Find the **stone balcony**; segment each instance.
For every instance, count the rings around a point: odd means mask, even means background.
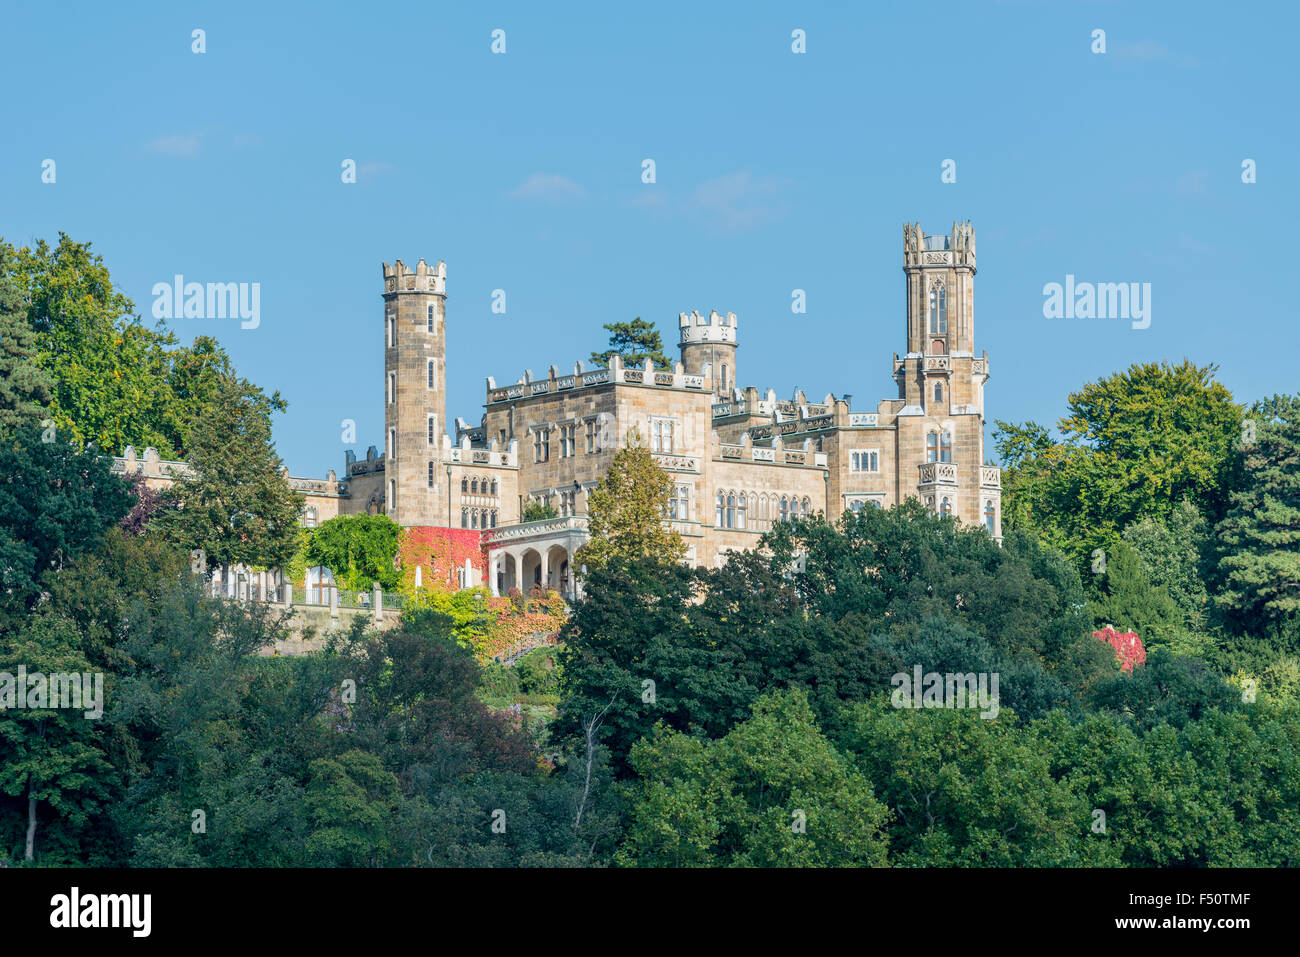
[[[918,466],[919,472],[918,485],[922,487],[932,485],[956,485],[958,480],[957,464],[951,463],[924,463]]]

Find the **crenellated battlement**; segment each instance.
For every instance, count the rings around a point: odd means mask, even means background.
[[[737,344],[737,318],[735,312],[729,312],[724,315],[713,309],[707,317],[702,316],[698,311],[692,310],[689,314],[684,312],[679,314],[680,344],[711,343],[720,343]]]
[[[487,405],[612,384],[646,386],[699,392],[708,386],[703,376],[685,373],[682,363],[676,363],[672,371],[657,370],[648,359],[643,366],[627,366],[618,354],[611,356],[607,367],[589,369],[581,359],[576,362],[572,374],[564,374],[554,365],[550,366],[545,376],[535,376],[532,369],[527,369],[516,383],[500,387],[493,376],[486,377]]]
[[[441,260],[431,267],[422,257],[413,271],[399,259],[390,266],[386,261],[382,265],[385,293],[419,292],[445,295],[446,273],[446,264]]]
[[[976,264],[974,228],[970,221],[960,222],[954,221],[950,235],[926,234],[917,223],[904,224],[904,237],[903,241],[904,267],[945,266],[968,266],[973,269]]]

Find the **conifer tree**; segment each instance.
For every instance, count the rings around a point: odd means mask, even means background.
[[[611,356],[620,355],[626,365],[642,366],[648,357],[656,368],[664,369],[671,368],[672,363],[664,353],[662,338],[654,323],[636,317],[631,323],[605,323],[604,328],[610,332],[610,348],[600,353],[592,353],[590,358],[593,363],[607,365]]]
[[[18,259],[11,247],[0,243],[0,430],[34,424],[42,415],[43,406],[50,401],[49,377],[34,361],[34,333],[26,319],[26,304],[17,275]]]
[[[174,542],[187,549],[203,549],[208,567],[221,566],[224,574],[232,564],[284,567],[292,558],[299,544],[298,525],[302,502],[284,479],[284,467],[271,441],[270,405],[248,397],[236,380],[225,379],[210,407],[206,408],[194,427],[190,463],[193,473],[174,484],[164,495],[165,508],[153,522]]]
[[[1277,629],[1300,618],[1300,397],[1276,395],[1256,405],[1242,430],[1247,480],[1245,487],[1232,496],[1231,510],[1215,531],[1222,555],[1218,566],[1225,586],[1216,601],[1252,629]]]

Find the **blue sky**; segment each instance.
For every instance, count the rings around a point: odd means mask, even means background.
[[[341,419],[356,419],[359,452],[383,439],[381,260],[448,262],[449,413],[478,423],[487,375],[514,382],[525,368],[565,367],[604,343],[603,323],[641,317],[658,322],[671,349],[679,311],[735,310],[740,320],[739,380],[778,392],[851,393],[859,411],[895,394],[889,357],[904,348],[903,222],[946,234],[954,219],[972,219],[977,232],[976,345],[990,354],[987,417],[1055,422],[1071,389],[1140,360],[1217,362],[1220,378],[1241,401],[1299,387],[1295,260],[1300,227],[1293,4],[1043,2],[887,4],[315,4],[287,10],[276,4],[6,4],[0,56],[8,86],[0,156],[0,237],[21,244],[63,232],[91,242],[149,323],[153,285],[181,272],[188,280],[261,283],[261,325],[242,330],[237,320],[179,319],[169,325],[183,339],[215,334],[247,377],[286,396],[291,409],[276,421],[276,446],[295,475],[342,471]],[[1044,283],[1079,281],[1151,283],[1152,324],[1043,318]],[[791,314],[791,291],[806,290],[808,313]],[[357,161],[358,183],[340,182],[342,160]],[[507,314],[491,313],[492,290],[506,290]],[[657,183],[641,183],[642,159],[655,159]],[[793,29],[806,30],[807,53],[791,53]],[[191,53],[193,29],[206,30],[206,54]],[[491,53],[492,30],[505,30],[506,54]],[[1105,30],[1106,54],[1091,53],[1093,29]],[[45,158],[56,160],[56,183],[40,182]],[[957,182],[940,182],[944,159],[956,161]],[[1241,182],[1245,158],[1256,161],[1257,183]]]

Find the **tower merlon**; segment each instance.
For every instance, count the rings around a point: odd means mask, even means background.
[[[968,266],[973,269],[976,265],[975,234],[971,221],[954,221],[950,235],[935,234],[927,235],[918,223],[904,223],[904,268],[928,266]]]
[[[724,315],[712,309],[708,317],[703,316],[697,311],[693,310],[689,313],[679,313],[680,336],[680,344],[688,344],[708,342],[736,344],[737,340],[737,318],[735,312],[729,312]]]
[[[422,257],[413,271],[398,258],[391,266],[385,261],[382,265],[382,270],[386,293],[399,292],[429,292],[445,295],[446,265],[444,261],[439,261],[431,267]]]

